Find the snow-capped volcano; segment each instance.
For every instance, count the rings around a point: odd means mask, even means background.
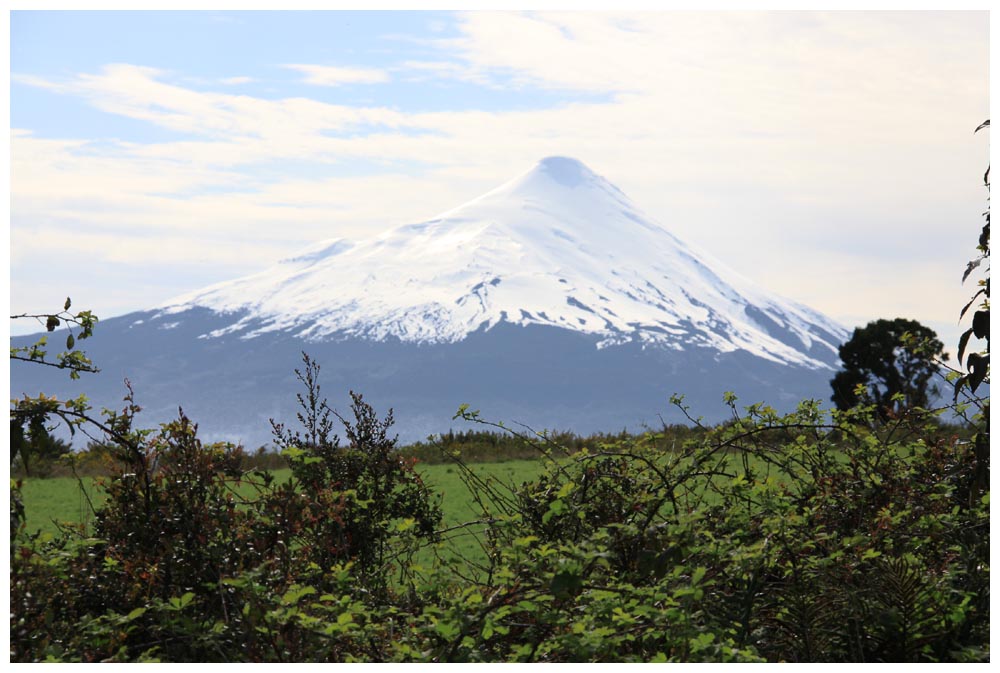
[[[379,341],[392,337],[408,343],[453,343],[502,323],[551,326],[595,336],[599,347],[632,342],[676,350],[707,348],[723,353],[743,351],[776,363],[826,369],[836,360],[836,349],[847,331],[815,311],[767,291],[703,253],[694,250],[642,213],[619,189],[575,159],[550,156],[516,178],[474,200],[424,222],[403,225],[366,241],[334,239],[319,243],[255,275],[223,283],[176,298],[157,309],[162,316],[200,308],[233,316],[234,321],[204,334],[205,339],[231,335],[246,339],[280,331],[313,341],[359,337]]]
[[[723,393],[788,411],[804,399],[825,399],[845,330],[819,313],[770,293],[683,242],[639,211],[624,194],[576,160],[553,157],[487,194],[428,221],[401,226],[366,241],[323,241],[257,274],[196,291],[152,309],[103,320],[86,350],[102,372],[76,381],[43,367],[11,367],[11,394],[46,392],[66,399],[85,393],[97,407],[118,408],[123,393],[122,379],[130,380],[148,426],[174,418],[179,406],[199,424],[204,438],[241,441],[253,448],[271,440],[269,419],[294,420],[300,384],[294,373],[304,350],[323,367],[323,389],[333,405],[343,402],[348,390],[360,391],[378,410],[395,409],[399,435],[407,441],[465,426],[452,419],[459,404],[471,404],[490,419],[583,433],[640,429],[659,422],[686,422],[685,414],[667,404],[672,394],[680,392],[696,414],[713,421],[728,416]],[[11,345],[29,345],[35,338],[22,336]]]

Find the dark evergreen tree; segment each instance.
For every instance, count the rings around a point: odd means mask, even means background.
[[[844,368],[831,380],[832,398],[838,409],[845,410],[861,404],[875,404],[884,419],[916,407],[927,407],[931,398],[940,392],[931,382],[938,369],[937,359],[947,360],[942,344],[934,331],[916,321],[898,318],[893,320],[882,319],[871,322],[865,327],[856,328],[851,339],[840,347],[839,354]]]
[[[51,435],[44,422],[46,418],[40,414],[27,419],[11,419],[11,470],[15,473],[21,473],[30,477],[44,477],[49,475],[59,458],[71,452],[71,445],[61,438]]]

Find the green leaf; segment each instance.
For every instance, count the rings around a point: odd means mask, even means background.
[[[974,393],[978,387],[985,379],[989,369],[989,355],[984,356],[973,352],[968,358],[967,365],[970,373],[969,378],[971,390]]]
[[[961,363],[964,359],[964,353],[968,343],[969,339],[973,332],[973,328],[968,328],[960,337],[958,348],[958,359]]]
[[[437,633],[447,640],[450,640],[456,637],[460,632],[460,627],[456,623],[448,621],[440,621],[434,626]]]
[[[691,639],[689,642],[692,652],[698,652],[705,649],[710,646],[713,641],[715,636],[712,632],[703,632]]]
[[[974,304],[976,300],[981,294],[985,294],[985,289],[981,289],[975,293],[970,301],[964,306],[960,312],[959,320],[961,320],[970,307]]]
[[[304,454],[303,450],[295,446],[287,446],[281,451],[281,455],[291,460],[297,459]]]
[[[543,516],[542,521],[547,524],[553,517],[562,515],[567,510],[564,500],[555,500],[550,503],[547,511]]]
[[[556,573],[550,585],[551,592],[558,598],[568,598],[576,594],[582,589],[583,583],[581,576],[578,573],[564,570]]]
[[[567,481],[560,489],[557,494],[557,498],[564,498],[570,494],[575,488],[575,483],[571,481]]]
[[[168,601],[170,608],[174,610],[180,610],[190,604],[194,597],[194,593],[188,592],[179,597],[170,597]]]
[[[974,335],[980,339],[985,339],[989,340],[990,331],[989,318],[990,315],[988,310],[986,311],[977,311],[973,317],[972,327]]]
[[[478,419],[480,412],[479,410],[469,411],[469,404],[465,403],[462,403],[453,418],[454,419],[462,418],[466,420],[474,420]]]
[[[282,596],[281,600],[283,604],[287,605],[298,602],[302,597],[316,593],[315,587],[294,585]]]
[[[962,388],[969,384],[969,378],[966,374],[966,376],[962,376],[955,381],[954,386],[954,401],[958,402],[957,401]]]

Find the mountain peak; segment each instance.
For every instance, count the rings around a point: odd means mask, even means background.
[[[538,161],[530,170],[495,190],[502,192],[514,192],[544,198],[554,197],[550,190],[570,189],[576,191],[591,192],[591,197],[604,198],[598,195],[611,195],[618,200],[622,194],[609,182],[597,174],[582,162],[574,158],[563,156],[549,156]],[[578,193],[573,196],[578,199],[584,196]]]
[[[559,184],[570,187],[575,187],[589,180],[595,179],[596,175],[582,162],[574,158],[562,156],[552,156],[541,159],[534,170],[544,174]]]
[[[461,341],[472,333],[504,323],[520,326],[542,325],[596,336],[604,346],[630,342],[675,350],[706,348],[721,352],[743,351],[776,362],[824,368],[834,361],[845,330],[820,314],[770,293],[711,258],[697,252],[641,213],[619,189],[574,158],[555,156],[542,159],[527,172],[480,197],[425,222],[404,225],[365,241],[324,241],[269,269],[177,298],[162,308],[168,314],[199,306],[224,314],[240,312],[244,318],[205,337],[237,332],[246,338],[281,330],[309,339],[356,337],[433,343]]]

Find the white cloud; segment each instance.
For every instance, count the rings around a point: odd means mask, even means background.
[[[424,81],[436,79],[446,81],[452,81],[469,82],[485,86],[496,86],[488,75],[481,69],[453,61],[432,61],[408,60],[399,65],[397,70],[404,73],[406,81]]]
[[[586,93],[588,102],[567,102],[540,109],[409,112],[384,106],[353,107],[300,98],[270,99],[191,89],[170,82],[169,72],[120,63],[63,81],[14,75],[14,82],[83,98],[99,109],[184,134],[183,139],[145,144],[46,139],[15,130],[10,143],[14,259],[23,264],[45,249],[25,242],[24,230],[44,235],[45,246],[83,245],[81,231],[105,232],[89,252],[117,265],[148,253],[179,260],[193,249],[231,274],[257,269],[265,259],[279,259],[304,241],[342,235],[359,236],[451,208],[521,171],[546,154],[573,154],[616,183],[655,219],[757,280],[844,320],[854,320],[860,306],[876,315],[924,310],[927,320],[952,321],[964,288],[942,291],[970,256],[985,195],[978,180],[987,161],[985,137],[970,132],[988,113],[986,22],[980,14],[835,13],[661,14],[506,14],[491,12],[462,15],[460,37],[437,41],[441,58],[405,61],[391,69],[394,75],[513,87],[530,103],[532,88]],[[323,84],[388,82],[385,69],[287,66]],[[385,168],[373,177],[343,177],[357,163]],[[315,167],[311,175],[285,169],[290,161]],[[114,236],[127,243],[117,255],[106,244]],[[155,250],[154,234],[177,242]]]
[[[274,140],[276,144],[311,138],[315,133],[346,131],[361,125],[372,124],[393,127],[406,123],[404,114],[383,108],[361,108],[323,103],[303,98],[271,100],[242,95],[200,91],[164,82],[166,73],[156,69],[128,64],[106,65],[98,74],[81,74],[68,81],[57,82],[37,77],[14,76],[16,82],[61,93],[81,96],[97,108],[113,114],[148,122],[170,130],[207,138],[214,142],[235,139],[251,143],[257,140]]]
[[[303,73],[305,82],[317,86],[340,86],[346,84],[374,84],[388,82],[390,78],[385,70],[370,68],[348,67],[308,64],[287,64],[283,67]]]

